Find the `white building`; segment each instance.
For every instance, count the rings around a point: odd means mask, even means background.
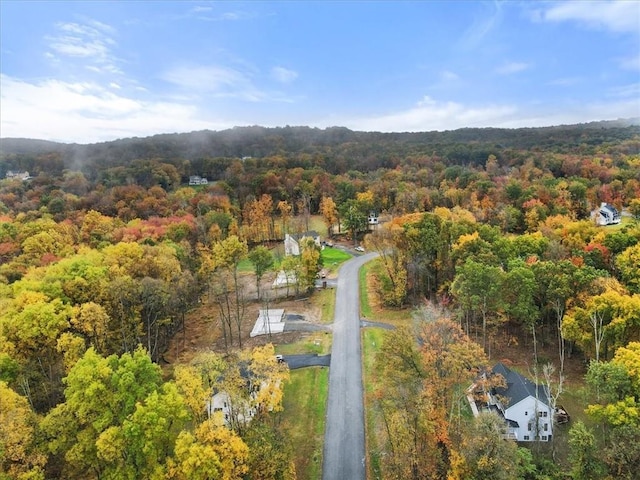
[[[550,405],[547,389],[542,385],[537,385],[518,373],[511,370],[499,362],[493,367],[491,375],[501,375],[504,379],[505,387],[492,387],[487,389],[481,386],[487,382],[477,382],[469,388],[469,400],[473,411],[476,416],[480,410],[489,410],[494,412],[504,419],[507,425],[507,437],[523,442],[534,441],[550,441],[552,437],[553,421],[553,412]],[[482,400],[473,399],[471,392],[480,393]]]
[[[193,175],[189,177],[189,185],[192,186],[203,185],[207,185],[208,183],[208,179],[204,177],[196,176],[198,175]]]
[[[607,225],[618,224],[621,222],[621,216],[619,211],[613,206],[607,203],[603,202],[600,207],[596,213],[596,220],[598,224],[603,226]]]
[[[6,178],[9,179],[18,179],[24,181],[28,180],[31,178],[28,171],[20,172],[14,172],[10,170],[6,172]]]
[[[300,256],[300,242],[303,238],[308,237],[312,238],[319,248],[321,246],[320,237],[318,233],[314,231],[309,231],[304,233],[298,234],[285,234],[284,244],[285,252],[286,256]]]

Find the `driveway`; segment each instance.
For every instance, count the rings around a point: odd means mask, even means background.
[[[323,480],[364,480],[366,476],[365,461],[365,443],[363,393],[361,359],[358,270],[363,264],[376,256],[373,252],[352,259],[342,265],[339,272],[336,299],[330,373],[323,462]]]
[[[330,366],[331,359],[331,355],[324,355],[320,356],[317,354],[301,354],[299,355],[283,355],[283,360],[288,366],[290,370],[307,367],[314,366]]]

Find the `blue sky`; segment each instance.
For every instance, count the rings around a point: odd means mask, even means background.
[[[368,131],[425,131],[475,127],[531,127],[640,116],[640,2],[633,0],[600,2],[576,1],[565,2],[401,1],[176,2],[166,1],[72,2],[0,0],[0,135],[86,143],[136,136],[207,129],[218,130],[245,125],[282,126],[288,125],[339,126]]]

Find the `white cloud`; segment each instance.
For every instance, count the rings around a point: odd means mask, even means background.
[[[281,83],[287,84],[293,82],[298,76],[298,72],[282,67],[278,66],[271,69],[271,74],[272,78]]]
[[[407,110],[376,116],[354,118],[338,121],[334,118],[327,124],[336,125],[344,125],[354,130],[392,132],[409,131],[413,132],[438,130],[442,131],[470,127],[485,127],[508,128],[537,127],[636,117],[640,117],[640,103],[636,97],[616,102],[581,104],[570,107],[559,108],[555,105],[546,107],[542,105],[524,108],[506,104],[468,105],[456,102],[441,102],[426,96],[416,106]],[[316,122],[315,126],[321,126]]]
[[[0,126],[3,137],[24,137],[83,143],[111,140],[124,137],[153,135],[157,133],[198,130],[209,128],[227,128],[234,125],[230,122],[209,122],[199,118],[198,109],[193,105],[160,101],[146,102],[115,93],[94,83],[86,82],[70,83],[53,80],[48,80],[38,83],[31,83],[0,74],[0,97],[2,105],[2,115]]]
[[[445,70],[440,73],[440,78],[442,82],[455,82],[459,80],[461,78],[456,73],[449,71]]]
[[[86,68],[97,73],[122,73],[117,66],[118,61],[111,50],[116,43],[111,36],[116,31],[110,26],[98,21],[87,19],[85,23],[59,23],[55,25],[57,34],[45,38],[49,43],[49,51],[44,55],[51,60],[58,62],[62,59],[82,61],[87,63]]]
[[[640,108],[640,83],[632,83],[634,84],[625,85],[612,88],[609,89],[608,93],[610,97],[632,98],[636,100],[639,110]]]
[[[258,101],[263,100],[265,95],[256,88],[248,75],[236,69],[223,66],[178,66],[164,73],[162,77],[165,81],[169,82],[181,88],[198,95],[204,94],[214,97],[238,98],[250,101]]]
[[[506,105],[490,105],[478,107],[471,107],[455,102],[439,102],[426,95],[416,106],[404,111],[374,117],[350,119],[346,122],[346,126],[359,130],[372,131],[420,131],[443,130],[479,126],[488,126],[501,123],[518,111],[514,106]]]
[[[281,92],[264,90],[255,85],[253,78],[257,76],[257,73],[251,73],[234,68],[217,65],[209,66],[178,66],[167,71],[161,76],[164,80],[178,87],[191,96],[201,97],[237,99],[249,102],[289,102],[293,101]],[[295,72],[287,70],[286,72],[279,72],[282,80],[293,79]]]
[[[561,77],[563,78],[558,78],[548,82],[547,81],[547,85],[554,86],[568,87],[576,85],[584,81],[578,77]]]
[[[575,21],[591,28],[605,29],[617,32],[637,33],[640,29],[640,3],[634,0],[596,1],[583,1],[571,0],[552,5],[545,11],[539,13],[538,18],[543,20],[559,22],[564,21]]]
[[[532,66],[528,63],[522,62],[508,62],[499,67],[495,70],[497,74],[504,75],[508,75],[518,73],[528,69]]]
[[[198,13],[209,12],[213,10],[213,7],[209,6],[195,6],[189,11],[193,13]]]
[[[621,59],[619,63],[621,68],[628,70],[636,70],[640,71],[640,53],[628,58]]]
[[[503,15],[502,6],[500,2],[495,1],[491,3],[487,2],[478,3],[491,10],[489,12],[485,12],[475,20],[465,32],[460,36],[459,44],[462,48],[469,49],[474,48],[482,42],[486,36],[502,22]]]

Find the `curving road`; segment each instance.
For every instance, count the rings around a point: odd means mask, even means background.
[[[330,373],[323,460],[323,480],[362,480],[366,479],[365,462],[365,439],[360,334],[359,289],[358,272],[360,267],[377,254],[371,253],[353,259],[343,264],[340,269],[337,286]]]

